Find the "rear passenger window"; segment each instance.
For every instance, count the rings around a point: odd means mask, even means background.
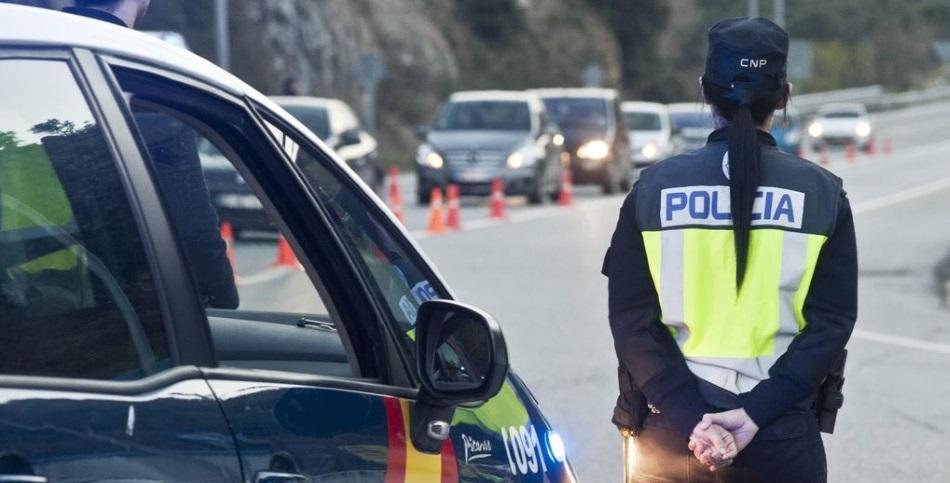
[[[167,345],[155,287],[135,221],[112,155],[67,63],[55,60],[0,59],[0,204],[0,374],[125,380],[141,378],[169,365]]]

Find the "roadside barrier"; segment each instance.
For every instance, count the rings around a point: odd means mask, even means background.
[[[490,203],[490,209],[489,218],[502,219],[506,218],[505,209],[505,205],[504,182],[499,178],[495,178],[492,183]]]
[[[302,269],[302,267],[285,237],[282,235],[278,235],[277,250],[277,257],[275,261],[272,265],[274,267],[288,267],[296,269]]]
[[[573,204],[573,188],[572,173],[570,168],[565,168],[562,173],[561,187],[557,202],[561,206],[568,206]]]
[[[443,216],[443,197],[441,189],[437,187],[432,190],[430,197],[430,204],[427,231],[431,234],[442,234],[446,232],[446,228]]]
[[[457,230],[461,229],[460,195],[459,186],[455,184],[449,184],[446,191],[447,205],[446,221],[445,222],[446,227],[450,229]]]
[[[388,175],[390,184],[389,187],[388,198],[389,206],[391,210],[400,223],[405,224],[405,217],[402,198],[398,182],[398,177],[399,173],[398,169],[394,166],[390,168]]]

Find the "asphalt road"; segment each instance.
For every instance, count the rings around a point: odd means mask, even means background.
[[[840,414],[836,434],[825,437],[831,481],[950,481],[950,459],[943,450],[950,434],[950,309],[941,305],[934,274],[936,265],[950,253],[950,139],[950,102],[876,115],[877,140],[891,139],[894,151],[891,155],[861,156],[853,164],[840,152],[832,153],[830,169],[843,177],[855,211],[860,253],[860,309],[858,329],[849,347],[845,407]],[[425,233],[426,210],[413,206],[412,177],[400,178],[407,204],[407,224],[461,299],[493,313],[504,327],[513,365],[541,402],[543,411],[563,436],[582,482],[618,482],[620,473],[620,439],[609,421],[616,392],[616,364],[606,314],[606,280],[598,272],[623,197],[600,197],[597,190],[578,188],[574,207],[531,207],[512,199],[507,222],[488,221],[485,201],[467,199],[462,213],[464,230],[439,237]],[[292,295],[285,300],[297,310],[317,303],[299,274],[289,271],[260,274],[273,256],[273,244],[238,244],[239,270],[256,288],[244,290],[246,303],[272,309],[273,300],[254,296],[263,283]]]

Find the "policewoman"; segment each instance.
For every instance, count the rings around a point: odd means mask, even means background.
[[[626,461],[629,481],[826,481],[826,463],[815,402],[852,333],[857,311],[857,257],[852,212],[840,179],[815,164],[779,150],[769,133],[774,113],[787,105],[792,89],[786,78],[787,32],[762,17],[725,19],[710,29],[705,73],[700,80],[704,99],[712,108],[718,124],[704,148],[668,159],[645,171],[623,204],[603,270],[609,278],[609,319],[618,357],[621,392],[613,419],[633,443]],[[695,435],[714,427],[730,431],[739,455],[714,466],[699,460],[710,444]]]

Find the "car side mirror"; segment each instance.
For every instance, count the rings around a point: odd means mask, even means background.
[[[415,129],[415,136],[421,141],[426,141],[430,130],[429,126],[423,125],[418,125]]]
[[[423,303],[419,308],[416,326],[416,364],[421,386],[417,402],[413,408],[411,432],[414,444],[422,451],[438,453],[447,437],[456,405],[482,403],[498,394],[506,379],[509,366],[506,344],[499,325],[490,315],[473,307],[447,300],[436,300]]]
[[[350,146],[360,144],[362,141],[362,131],[358,128],[353,128],[343,132],[340,136],[339,147]]]

